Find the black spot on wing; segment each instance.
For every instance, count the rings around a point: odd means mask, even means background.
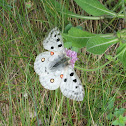
[[[61,44],[59,45],[58,46],[58,47],[62,47],[62,44]]]
[[[53,45],[51,48],[52,49],[54,49]]]
[[[68,80],[65,78],[64,81],[65,82]]]
[[[73,76],[74,75],[73,71],[71,74],[70,72],[70,76]]]
[[[61,40],[58,38],[57,41],[58,42]]]
[[[77,81],[77,79],[75,79],[72,81],[76,83]]]
[[[76,90],[79,86],[75,86]]]

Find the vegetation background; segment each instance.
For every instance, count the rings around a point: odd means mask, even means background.
[[[83,102],[78,102],[68,99],[62,95],[59,88],[55,91],[50,91],[42,87],[39,81],[38,75],[34,71],[33,67],[36,56],[40,53],[44,51],[42,44],[43,39],[50,29],[56,26],[63,32],[66,26],[71,24],[75,27],[79,26],[85,31],[96,34],[115,33],[119,30],[126,28],[125,20],[122,18],[107,18],[99,20],[81,19],[77,17],[72,17],[63,13],[63,8],[67,8],[68,10],[80,15],[89,16],[89,14],[87,13],[78,6],[75,1],[71,0],[30,0],[32,1],[24,0],[1,0],[0,3],[0,125],[3,126],[9,125],[11,126],[24,125],[22,126],[36,125],[49,126],[47,125],[58,126],[62,125],[75,126],[88,126],[93,125],[104,126],[102,125],[108,126],[112,125],[113,122],[119,119],[123,121],[122,126],[125,123],[123,118],[126,114],[125,112],[126,104],[125,100],[126,90],[126,70],[118,60],[114,60],[101,69],[97,69],[108,61],[108,58],[106,58],[105,54],[110,54],[114,56],[118,47],[118,43],[111,47],[107,49],[105,53],[101,55],[94,55],[88,52],[87,52],[85,48],[78,50],[78,60],[75,65],[85,69],[95,69],[92,71],[81,71],[76,69],[77,74],[79,75],[83,86],[85,90],[85,96]],[[121,8],[120,4],[122,0],[98,0],[109,9],[114,11],[119,12]],[[58,2],[60,6],[57,6],[57,2]]]

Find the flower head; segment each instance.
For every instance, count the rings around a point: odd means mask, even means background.
[[[71,58],[70,63],[74,69],[74,65],[77,60],[78,60],[77,55],[78,54],[74,51],[69,50],[65,49],[67,56]]]

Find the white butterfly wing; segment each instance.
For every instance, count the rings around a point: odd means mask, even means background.
[[[51,90],[53,90],[57,89],[60,85],[61,81],[61,77],[59,76],[61,76],[61,72],[56,71],[58,72],[53,72],[49,73],[41,74],[39,77],[40,82],[44,88]]]
[[[84,90],[81,84],[81,82],[79,78],[72,67],[70,66],[69,65],[66,71],[65,69],[64,75],[62,79],[62,81],[60,87],[61,91],[65,97],[66,96],[68,98],[78,101],[83,101],[84,95]]]
[[[46,51],[48,52],[44,52],[38,55],[35,60],[34,64],[34,68],[35,72],[39,75],[39,78],[40,82],[44,88],[51,90],[54,90],[58,88],[61,82],[62,73],[62,69],[64,68],[57,69],[53,71],[50,69],[52,64],[52,67],[58,59],[59,61],[60,59],[61,58],[63,54],[61,54],[56,52],[52,52]]]
[[[65,49],[64,48],[62,37],[60,34],[60,32],[57,27],[53,29],[49,32],[49,34],[45,40],[44,39],[43,44],[44,48],[50,51],[55,51],[59,52]]]
[[[56,59],[60,57],[58,56],[62,55],[60,53],[45,51],[47,52],[44,52],[38,55],[35,60],[34,65],[34,69],[37,74],[40,75],[43,73],[49,72],[50,71],[49,68],[49,64]]]

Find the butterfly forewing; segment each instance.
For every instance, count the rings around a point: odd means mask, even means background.
[[[50,70],[51,65],[55,63],[61,56],[61,54],[56,52],[52,52],[54,53],[47,51],[45,52],[44,52],[38,55],[35,60],[34,65],[34,69],[37,74],[40,75],[43,73],[50,72],[51,68]]]
[[[43,42],[43,44],[44,48],[50,51],[53,51],[60,52],[64,50],[64,47],[62,38],[60,34],[60,32],[57,28],[53,28],[55,29],[52,29],[47,37]]]

